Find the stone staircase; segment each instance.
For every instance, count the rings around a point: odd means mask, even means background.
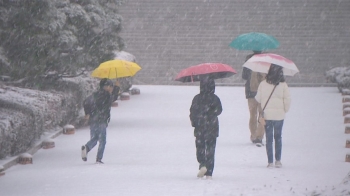
[[[182,84],[172,80],[181,69],[194,65],[206,62],[218,62],[228,64],[239,72],[233,77],[221,80],[222,83],[236,84],[241,82],[241,72],[245,57],[251,51],[239,51],[228,46],[233,39],[242,33],[253,32],[262,32],[275,36],[280,42],[280,48],[270,51],[284,56],[294,61],[300,71],[296,76],[287,78],[288,83],[326,83],[324,72],[334,67],[350,66],[350,0],[256,0],[252,1],[234,0],[125,0],[118,10],[123,19],[123,29],[120,35],[126,43],[125,51],[135,54],[137,63],[144,68],[134,77],[134,83],[141,84]]]

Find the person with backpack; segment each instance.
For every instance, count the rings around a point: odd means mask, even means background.
[[[84,102],[84,110],[86,115],[88,119],[88,122],[90,126],[90,140],[86,144],[81,147],[81,156],[83,161],[87,161],[87,155],[90,150],[96,146],[97,142],[99,142],[99,145],[96,159],[96,163],[103,164],[102,160],[105,147],[106,143],[106,131],[110,118],[111,101],[112,99],[111,94],[113,90],[114,85],[112,81],[106,78],[105,78],[100,81],[100,86],[99,90],[88,97]]]
[[[267,167],[269,168],[273,167],[273,141],[275,141],[275,167],[279,168],[282,167],[281,159],[282,145],[282,131],[285,115],[289,111],[291,100],[289,89],[284,77],[283,72],[283,67],[273,64],[270,67],[265,80],[260,83],[257,93],[255,97],[256,101],[260,104],[262,114],[260,114],[265,120],[266,142],[266,150],[268,159],[268,163]]]
[[[192,104],[190,108],[190,118],[192,127],[194,127],[194,131],[196,150],[197,161],[199,162],[199,171],[197,175],[198,179],[206,176],[207,179],[212,179],[212,176],[214,168],[214,163],[216,143],[217,138],[219,135],[219,124],[218,117],[222,112],[222,107],[221,102],[218,96],[214,94],[215,92],[215,83],[213,79],[207,79],[200,80],[200,93],[195,96],[192,101]]]

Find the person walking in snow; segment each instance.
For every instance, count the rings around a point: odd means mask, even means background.
[[[100,81],[100,88],[97,92],[93,93],[93,105],[88,117],[90,128],[90,140],[84,145],[81,148],[82,153],[81,154],[83,161],[87,161],[87,156],[88,152],[96,146],[97,142],[99,142],[99,145],[96,159],[96,163],[103,164],[102,160],[105,147],[106,143],[106,132],[107,126],[110,120],[110,116],[111,100],[112,99],[111,94],[113,90],[113,86],[114,86],[112,81],[106,78],[105,78]]]
[[[280,66],[272,64],[266,76],[266,80],[262,81],[259,86],[255,98],[262,108],[263,116],[266,122],[265,126],[266,138],[266,149],[268,161],[267,167],[273,167],[273,139],[275,142],[275,167],[282,167],[281,159],[282,145],[282,131],[285,115],[289,111],[291,100],[288,86],[283,75],[283,68]]]
[[[258,87],[261,81],[265,79],[266,74],[262,73],[254,72],[249,69],[243,66],[242,79],[246,80],[245,87],[245,92],[246,98],[248,102],[248,106],[250,115],[249,122],[250,135],[250,139],[256,146],[261,147],[262,145],[262,141],[264,137],[265,129],[264,131],[264,126],[258,123],[258,116],[259,110],[258,103],[254,98],[257,92]],[[261,51],[253,51],[253,54],[251,54],[246,57],[246,61],[250,59],[253,56],[257,54],[261,54]]]
[[[211,179],[213,174],[216,143],[217,138],[219,135],[219,124],[218,117],[222,112],[222,107],[221,102],[218,96],[214,94],[215,92],[215,83],[213,79],[206,78],[200,81],[200,93],[195,96],[192,101],[192,104],[190,108],[190,117],[191,123],[194,128],[194,132],[196,149],[196,156],[199,163],[199,171],[197,177],[201,178],[205,176],[207,179]]]

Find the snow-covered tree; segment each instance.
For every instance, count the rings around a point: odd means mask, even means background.
[[[124,47],[122,39],[117,35],[121,29],[121,17],[117,13],[117,9],[120,1],[116,0],[40,0],[23,1],[19,0],[0,0],[0,75],[9,75],[15,79],[27,78],[32,81],[53,72],[55,76],[70,75],[75,75],[81,67],[92,69],[98,66],[102,62],[113,58],[115,50],[120,50]]]

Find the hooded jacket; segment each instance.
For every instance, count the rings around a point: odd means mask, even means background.
[[[222,112],[222,107],[221,102],[218,96],[214,94],[215,92],[215,84],[214,80],[208,80],[210,81],[200,83],[200,93],[193,98],[192,103],[190,110],[190,118],[192,126],[195,127],[194,134],[195,137],[203,137],[207,138],[212,137],[219,137],[219,124],[218,117]]]

